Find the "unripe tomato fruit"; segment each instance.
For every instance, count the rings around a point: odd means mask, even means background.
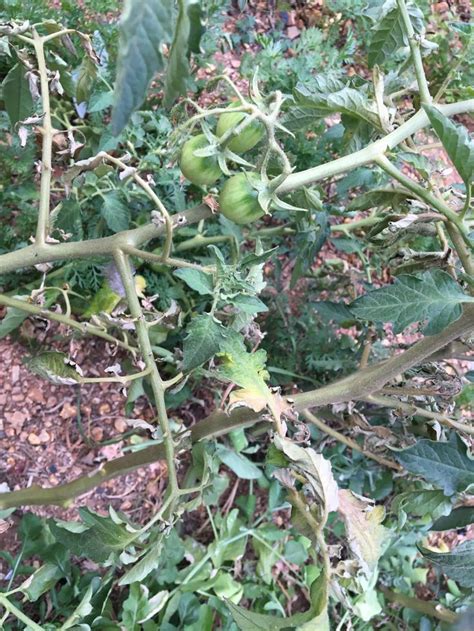
[[[256,183],[260,180],[256,174],[250,173],[240,173],[233,176],[226,181],[220,193],[219,199],[220,209],[223,215],[228,219],[238,224],[246,224],[256,220],[265,214],[263,209],[258,202],[258,192],[251,184]]]
[[[233,153],[240,154],[250,150],[260,141],[264,134],[264,129],[262,125],[259,121],[255,121],[246,127],[236,136],[229,141],[226,145]],[[219,118],[216,129],[216,135],[221,138],[228,130],[237,126],[247,115],[243,112],[230,112],[222,114]],[[238,107],[239,103],[233,106]]]
[[[204,134],[199,134],[189,139],[183,146],[181,153],[179,164],[181,170],[184,176],[194,184],[203,186],[212,184],[221,176],[222,172],[218,164],[216,156],[203,157],[195,156],[194,151],[206,147],[209,143]]]

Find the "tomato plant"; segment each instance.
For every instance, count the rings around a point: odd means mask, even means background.
[[[78,401],[68,428],[87,452],[80,477],[61,466],[55,479],[16,465],[14,450],[42,459],[44,447],[21,414],[7,413],[2,421],[7,476],[0,493],[0,530],[13,528],[17,508],[56,506],[53,519],[24,511],[18,531],[21,547],[1,553],[0,625],[6,629],[204,630],[421,628],[442,631],[449,625],[469,625],[474,547],[468,535],[473,524],[472,373],[467,370],[474,328],[473,208],[474,142],[457,117],[474,112],[473,99],[444,103],[452,72],[436,67],[438,94],[431,94],[426,56],[434,49],[425,7],[401,0],[360,6],[363,41],[358,45],[350,28],[359,11],[343,2],[320,10],[321,26],[296,33],[287,10],[267,16],[279,32],[258,33],[252,41],[265,65],[265,82],[255,72],[247,83],[234,76],[192,72],[220,49],[214,25],[225,22],[219,2],[178,2],[126,0],[119,38],[83,33],[88,23],[74,10],[70,28],[55,20],[51,11],[13,0],[1,8],[2,156],[0,259],[0,339],[15,334],[25,351],[23,368]],[[92,410],[81,403],[94,387],[119,397],[125,431],[107,433],[107,413],[99,417],[101,439],[95,439],[81,417]],[[99,493],[100,511],[92,510],[93,490],[148,466],[156,474],[134,492],[135,506],[120,503],[122,496]],[[311,23],[319,9],[294,2],[298,24]],[[320,72],[327,29],[342,48],[325,50],[330,72]],[[445,180],[432,149],[450,160],[455,179]],[[458,65],[451,99],[467,91]],[[107,42],[119,42],[117,58],[109,59]],[[456,25],[461,47],[469,29]]]

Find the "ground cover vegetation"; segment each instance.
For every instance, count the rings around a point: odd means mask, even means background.
[[[22,341],[29,372],[86,398],[89,384],[112,383],[122,394],[129,417],[120,457],[103,462],[96,471],[48,488],[25,480],[21,488],[0,487],[0,527],[5,532],[17,524],[20,547],[0,551],[7,570],[0,578],[0,627],[6,629],[195,630],[472,629],[473,543],[472,376],[469,365],[474,327],[474,263],[472,258],[474,145],[469,129],[474,108],[470,6],[400,0],[250,3],[203,0],[93,0],[81,3],[6,0],[0,9],[0,223],[0,337]],[[60,515],[93,487],[163,460],[167,487],[155,512],[142,521],[104,504],[100,512],[82,505],[69,520]],[[67,348],[87,347],[97,337],[109,362],[102,376],[89,376]],[[154,410],[153,423],[133,416],[134,404],[144,398]],[[25,338],[25,322],[49,330],[49,335]],[[184,419],[183,407],[199,399],[200,413]]]

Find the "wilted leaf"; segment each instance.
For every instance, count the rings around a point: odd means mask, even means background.
[[[450,496],[457,492],[463,492],[474,484],[474,460],[468,456],[466,445],[457,435],[453,434],[449,442],[439,442],[425,439],[419,440],[416,444],[409,448],[394,454],[397,460],[410,472],[421,476],[431,483],[443,489],[445,494]]]
[[[414,322],[427,321],[424,331],[427,335],[436,334],[460,317],[462,312],[461,303],[474,302],[474,298],[464,293],[461,288],[451,276],[440,269],[427,271],[420,276],[402,275],[395,280],[394,284],[372,291],[357,299],[351,304],[350,309],[357,318],[378,322],[393,322],[395,334],[403,331],[405,327]]]
[[[314,449],[301,447],[289,440],[276,435],[275,440],[276,446],[284,453],[294,466],[309,482],[325,513],[337,510],[339,502],[338,495],[338,487],[333,475],[330,461],[325,459],[322,455],[317,453]]]
[[[272,393],[265,381],[270,377],[265,367],[267,353],[262,349],[250,354],[246,349],[243,339],[237,332],[230,330],[229,331],[218,355],[222,361],[217,370],[217,376],[239,385],[241,389],[233,392],[230,397],[231,403],[242,402],[257,412],[268,406],[275,418],[279,420],[289,406],[279,395]]]
[[[341,489],[339,493],[339,511],[344,520],[348,537],[350,549],[358,560],[365,574],[369,576],[374,572],[388,536],[388,531],[382,524],[385,514],[384,506],[373,506],[369,500],[355,494],[351,490]]]
[[[97,74],[97,66],[90,56],[85,55],[80,67],[76,87],[76,99],[78,103],[88,102]]]
[[[34,572],[20,587],[21,590],[26,596],[30,602],[34,602],[44,593],[53,587],[63,576],[63,572],[55,564],[47,563]]]

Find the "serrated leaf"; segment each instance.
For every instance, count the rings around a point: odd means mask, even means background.
[[[122,200],[119,191],[113,191],[104,194],[103,202],[100,211],[101,215],[105,221],[109,229],[116,233],[128,229],[130,217],[129,216],[129,209]]]
[[[352,313],[358,318],[376,322],[392,322],[396,334],[403,331],[405,327],[412,323],[426,321],[424,332],[428,335],[436,334],[461,316],[463,303],[473,302],[474,298],[465,294],[460,287],[449,274],[441,270],[430,270],[418,276],[406,275],[399,276],[392,285],[372,291],[357,299],[350,306]]]
[[[29,88],[29,84],[25,75],[26,70],[22,63],[17,63],[7,74],[2,83],[2,96],[12,127],[18,122],[27,118],[33,110],[33,99]]]
[[[321,117],[331,113],[339,113],[344,114],[350,117],[362,120],[374,127],[379,128],[380,122],[377,108],[374,102],[369,101],[366,95],[362,92],[349,87],[344,87],[333,93],[328,93],[315,90],[313,84],[310,88],[303,84],[299,83],[296,87],[295,92],[295,97],[300,105],[306,108],[311,108],[316,115]]]
[[[289,407],[278,394],[273,394],[265,382],[270,377],[265,368],[267,353],[262,349],[250,354],[246,349],[243,339],[236,331],[230,330],[221,347],[221,352],[217,355],[222,359],[217,371],[217,376],[227,380],[241,387],[241,389],[231,393],[230,398],[231,403],[243,403],[258,413],[267,406],[278,421],[283,412]]]
[[[448,155],[465,184],[467,188],[472,181],[474,172],[474,142],[464,126],[454,124],[451,120],[444,115],[440,110],[433,106],[423,105],[432,126],[442,143]]]
[[[451,550],[449,553],[440,554],[424,548],[420,549],[424,557],[440,567],[441,571],[447,574],[448,577],[456,581],[464,587],[474,587],[474,574],[473,570],[474,564],[474,541],[470,540],[465,542]]]
[[[189,55],[191,51],[195,52],[199,52],[199,43],[202,32],[201,13],[200,1],[196,0],[179,0],[178,4],[179,8],[175,32],[169,55],[165,82],[164,97],[164,107],[170,107],[178,96],[186,92],[187,82],[190,73],[189,64]]]
[[[388,537],[388,531],[382,524],[385,514],[384,506],[373,506],[368,499],[357,495],[350,490],[342,489],[339,493],[339,511],[344,520],[348,537],[349,547],[359,562],[362,569],[369,578],[374,572]]]
[[[187,335],[184,340],[183,349],[183,363],[182,367],[184,371],[189,371],[201,365],[210,359],[220,350],[221,346],[225,339],[226,329],[216,322],[212,316],[206,314],[196,316],[191,322],[187,330]]]
[[[317,453],[314,449],[301,447],[289,440],[275,435],[275,444],[285,455],[290,460],[293,465],[308,481],[322,506],[324,514],[326,513],[337,510],[339,504],[338,491],[338,486],[334,478],[330,461],[325,459],[322,455]]]
[[[424,439],[420,440],[410,448],[395,453],[395,457],[399,463],[412,473],[420,475],[432,484],[442,489],[446,495],[450,496],[457,492],[463,492],[474,484],[474,460],[468,456],[466,446],[457,435],[452,435],[450,442],[440,442]]]
[[[121,132],[127,123],[132,112],[141,105],[145,98],[148,85],[154,74],[163,69],[162,44],[171,39],[173,2],[169,0],[126,0],[121,20],[120,41],[112,120],[112,130],[115,137]]]
[[[175,271],[173,274],[185,282],[187,286],[196,291],[201,295],[213,295],[214,285],[212,275],[199,270],[187,268],[182,268]]]
[[[402,16],[396,5],[392,10],[385,14],[376,27],[369,46],[368,53],[368,63],[370,69],[375,65],[383,65],[387,59],[405,45],[405,35]],[[420,33],[423,29],[423,15],[416,6],[411,5],[407,7],[408,12],[415,32]]]

